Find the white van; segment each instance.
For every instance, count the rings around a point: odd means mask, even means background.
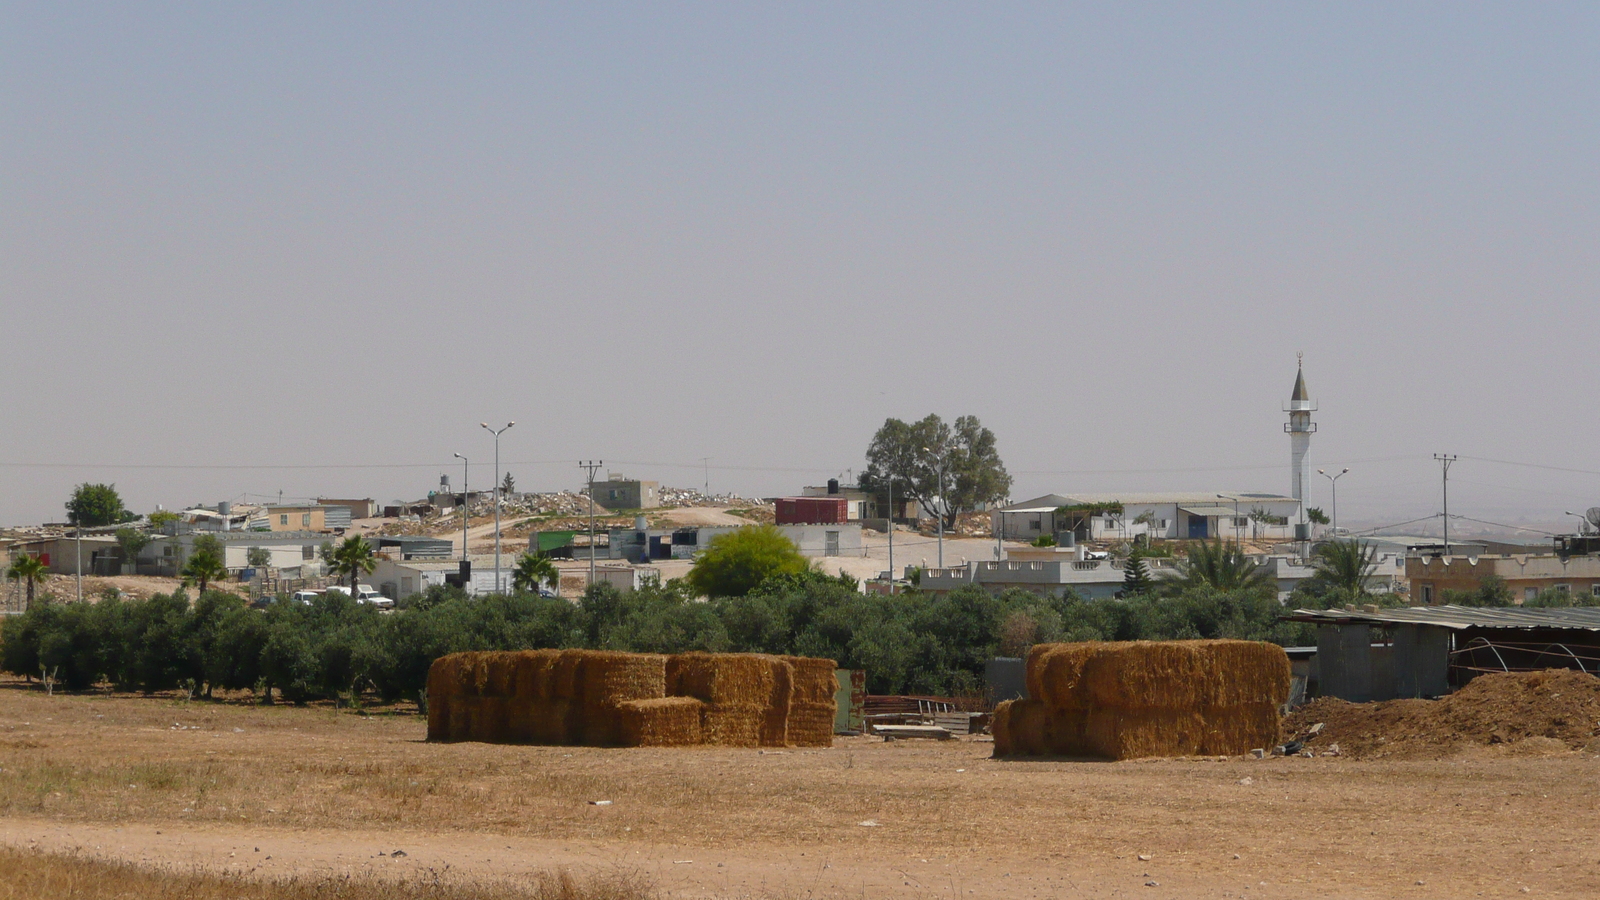
[[[354,598],[357,603],[371,604],[379,608],[391,608],[395,605],[393,600],[384,596],[370,585],[358,584],[355,591]],[[331,592],[337,592],[347,596],[351,596],[350,588],[343,586],[330,586],[327,590]]]

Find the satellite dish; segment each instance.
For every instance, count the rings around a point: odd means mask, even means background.
[[[1600,530],[1600,507],[1591,507],[1586,511],[1585,516],[1588,522],[1595,526],[1597,530]]]

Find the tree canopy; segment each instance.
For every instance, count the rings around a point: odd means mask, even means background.
[[[685,580],[689,587],[698,594],[710,597],[733,597],[744,596],[770,577],[801,574],[809,571],[809,564],[792,541],[774,526],[762,525],[741,528],[712,538],[706,550],[697,556]]]
[[[886,494],[891,484],[896,496],[916,501],[929,516],[943,514],[950,525],[959,513],[975,510],[981,504],[1001,501],[1009,495],[1012,480],[997,452],[995,435],[972,416],[959,416],[951,427],[933,413],[911,424],[891,417],[874,435],[865,454],[868,466],[859,479],[861,489]],[[938,504],[941,468],[943,473],[944,505]]]
[[[1271,594],[1275,599],[1276,585],[1266,569],[1250,560],[1237,544],[1225,544],[1219,540],[1210,542],[1196,542],[1189,552],[1187,559],[1180,564],[1176,573],[1167,577],[1165,587],[1169,594],[1204,588],[1220,591],[1244,591]]]
[[[541,553],[525,552],[518,559],[512,575],[512,587],[515,592],[537,592],[540,585],[547,584],[553,587],[559,583],[560,576],[559,571],[552,561]]]
[[[204,594],[211,582],[226,578],[227,573],[223,547],[216,537],[209,535],[202,535],[195,538],[188,558],[179,574],[185,583],[197,585],[200,593]]]
[[[82,483],[75,488],[72,496],[65,505],[70,523],[82,527],[98,527],[129,522],[137,518],[135,514],[127,510],[113,484],[96,484]]]
[[[327,554],[327,558],[335,575],[341,578],[349,577],[351,596],[354,596],[360,576],[372,572],[376,566],[376,556],[371,544],[360,536],[352,535],[340,542]]]

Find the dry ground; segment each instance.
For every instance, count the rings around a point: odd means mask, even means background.
[[[476,878],[512,878],[563,867],[583,875],[621,870],[642,873],[671,897],[1467,897],[1600,895],[1600,761],[1590,754],[1549,749],[1534,758],[1486,748],[1446,760],[1244,759],[1106,763],[992,760],[988,743],[839,740],[831,750],[609,749],[426,744],[422,720],[402,709],[361,716],[347,711],[182,702],[165,698],[43,695],[18,683],[0,683],[0,843],[272,877],[352,874],[401,879],[444,869]]]

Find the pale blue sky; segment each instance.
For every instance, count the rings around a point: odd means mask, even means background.
[[[602,457],[628,473],[693,486],[711,455],[713,488],[773,496],[854,467],[883,418],[973,414],[994,429],[1021,498],[1053,490],[1288,489],[1283,413],[1298,349],[1321,407],[1313,464],[1356,469],[1340,483],[1341,518],[1380,522],[1437,508],[1436,451],[1585,470],[1564,472],[1463,460],[1451,511],[1553,520],[1563,509],[1600,503],[1596,385],[1600,8],[1561,4],[763,5],[0,4],[0,379],[0,523],[57,519],[72,483],[113,480],[137,510],[269,493],[416,497],[426,492],[457,450],[487,464],[493,445],[476,423],[517,420],[501,451],[525,489],[577,487],[576,459]],[[140,469],[144,465],[343,468]]]

